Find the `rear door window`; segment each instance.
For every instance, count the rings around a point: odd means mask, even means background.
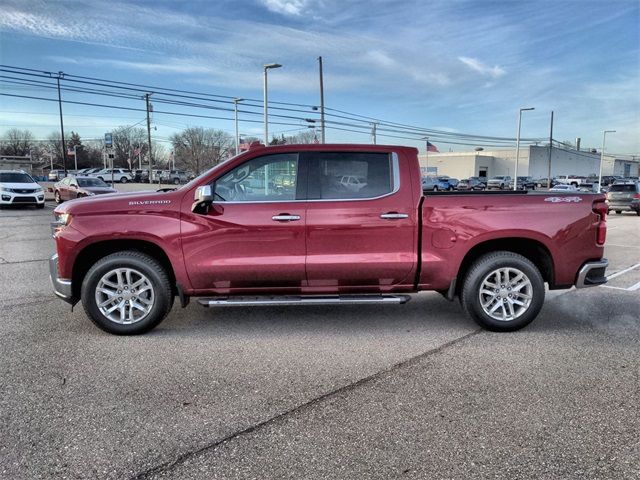
[[[636,188],[635,185],[613,185],[611,186],[609,191],[614,192],[635,192]]]
[[[389,153],[343,152],[310,152],[305,156],[309,160],[308,195],[309,200],[358,199],[376,198],[392,193],[396,188],[392,162]]]

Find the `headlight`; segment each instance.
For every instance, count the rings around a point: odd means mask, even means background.
[[[11,192],[12,192],[12,189],[6,187],[0,186],[0,191]]]
[[[37,189],[33,192],[36,193],[43,193],[44,191],[44,189],[40,187],[40,188]]]
[[[71,221],[72,217],[70,213],[54,213],[56,222],[59,226],[67,226]]]

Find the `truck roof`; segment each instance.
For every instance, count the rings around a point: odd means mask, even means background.
[[[262,145],[258,145],[254,146],[244,153],[250,152],[254,153],[258,151],[273,152],[306,151],[365,151],[370,152],[375,151],[386,152],[390,150],[401,151],[411,154],[418,154],[418,149],[414,147],[400,146],[396,145],[346,144],[332,144],[326,143],[324,144],[297,144],[275,145],[266,146]]]

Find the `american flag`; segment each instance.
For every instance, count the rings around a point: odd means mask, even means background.
[[[70,147],[69,147],[67,151],[67,155],[75,155],[74,149]]]
[[[439,153],[439,151],[436,146],[428,141],[426,143],[426,148],[427,152],[434,152]]]

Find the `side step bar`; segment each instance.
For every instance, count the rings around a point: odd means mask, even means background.
[[[378,304],[382,303],[393,304],[403,304],[407,302],[412,298],[408,295],[393,295],[385,294],[383,295],[319,295],[285,296],[250,296],[216,297],[198,299],[198,303],[206,307],[225,306],[271,306],[294,305],[318,305],[341,304],[353,305],[354,304]]]

